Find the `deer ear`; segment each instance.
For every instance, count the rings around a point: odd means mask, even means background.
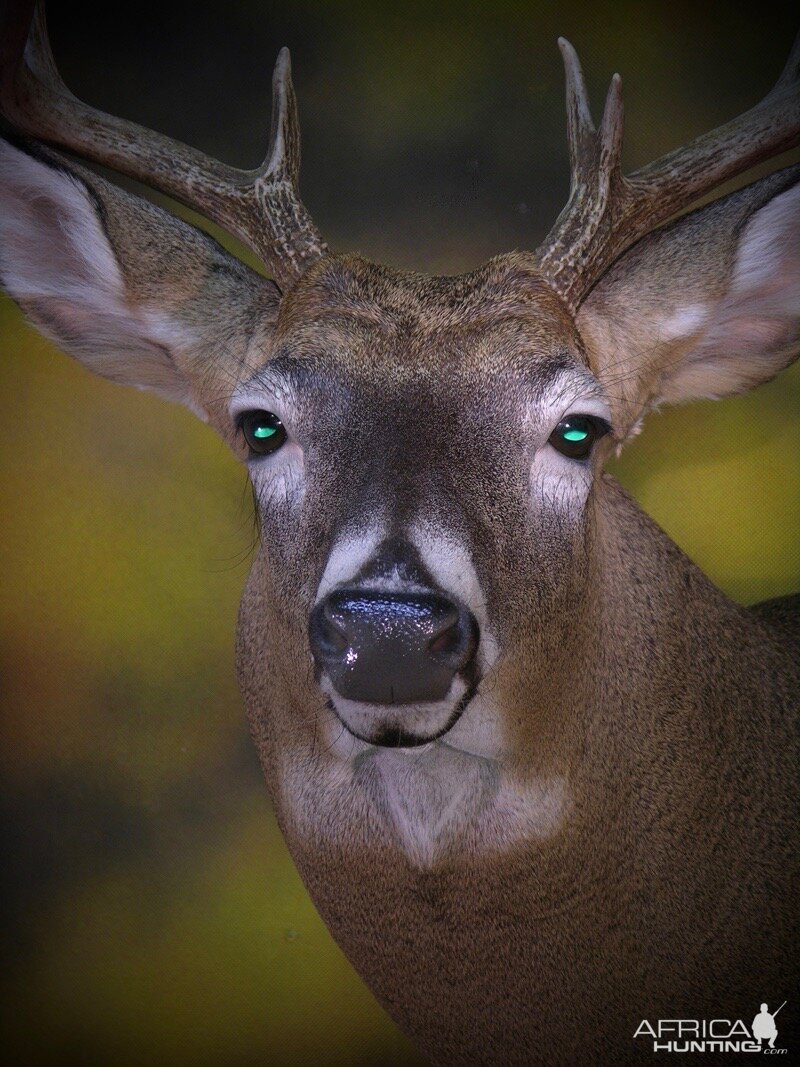
[[[623,255],[594,288],[578,312],[577,321],[595,371],[606,386],[621,432],[629,432],[648,409],[662,403],[719,397],[745,391],[773,378],[797,357],[800,348],[800,170],[797,166],[770,176],[652,233]]]
[[[151,390],[186,405],[206,419],[218,396],[232,391],[244,368],[254,333],[274,322],[280,297],[276,287],[227,253],[211,238],[150,203],[129,194],[92,173],[53,154],[26,146],[24,150],[0,139],[0,282],[34,324],[92,371],[119,382]]]

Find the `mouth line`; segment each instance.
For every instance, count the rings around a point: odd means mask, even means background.
[[[441,729],[424,737],[406,732],[401,727],[385,728],[374,737],[366,737],[354,730],[340,715],[331,697],[326,698],[327,705],[344,728],[353,736],[364,743],[377,748],[418,748],[429,744],[441,738],[453,728],[476,693],[479,684],[476,679],[467,689],[455,705],[451,714]]]

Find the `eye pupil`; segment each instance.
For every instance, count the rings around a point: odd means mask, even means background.
[[[611,429],[606,421],[596,416],[574,414],[561,420],[551,435],[550,444],[563,455],[573,459],[582,460],[588,457],[595,442]]]
[[[564,431],[563,436],[565,440],[573,442],[579,442],[585,440],[589,435],[589,431],[582,428],[569,428]]]
[[[272,412],[259,410],[243,412],[239,417],[238,422],[239,428],[248,446],[252,457],[265,455],[277,451],[286,440],[286,431],[279,418]]]

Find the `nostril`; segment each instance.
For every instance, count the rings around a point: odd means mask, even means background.
[[[322,632],[322,650],[331,653],[337,653],[345,651],[348,647],[349,643],[345,634],[333,623],[329,620],[325,620]]]
[[[462,608],[457,619],[432,637],[427,646],[428,654],[455,670],[461,670],[474,656],[478,643],[478,625],[471,613]]]
[[[458,650],[462,642],[462,638],[459,623],[457,621],[431,640],[428,646],[429,651],[434,654],[446,654],[454,652]]]
[[[332,657],[340,657],[348,648],[350,643],[347,635],[330,615],[327,604],[323,604],[311,614],[311,634],[312,644],[315,654],[323,658]]]

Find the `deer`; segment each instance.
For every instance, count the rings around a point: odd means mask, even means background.
[[[571,186],[567,205],[536,250],[503,253],[463,276],[431,277],[329,250],[299,197],[299,123],[287,50],[276,60],[270,144],[262,167],[244,172],[77,100],[60,79],[49,46],[42,4],[11,4],[2,41],[0,104],[12,132],[0,149],[0,281],[33,325],[95,373],[183,404],[215,430],[250,472],[261,536],[240,606],[236,668],[252,734],[282,832],[312,899],[333,936],[386,1011],[432,1062],[444,1064],[627,1063],[652,1055],[641,1021],[750,1019],[759,1002],[779,1003],[796,993],[798,848],[795,722],[800,690],[800,595],[743,607],[724,595],[603,468],[659,405],[734,395],[776,377],[800,352],[800,166],[783,167],[720,197],[721,186],[800,143],[799,43],[771,92],[751,110],[629,175],[621,172],[623,112],[620,77],[614,75],[596,127],[577,53],[563,38]],[[253,251],[268,273],[256,272],[201,231],[83,164],[99,164],[189,206]]]

